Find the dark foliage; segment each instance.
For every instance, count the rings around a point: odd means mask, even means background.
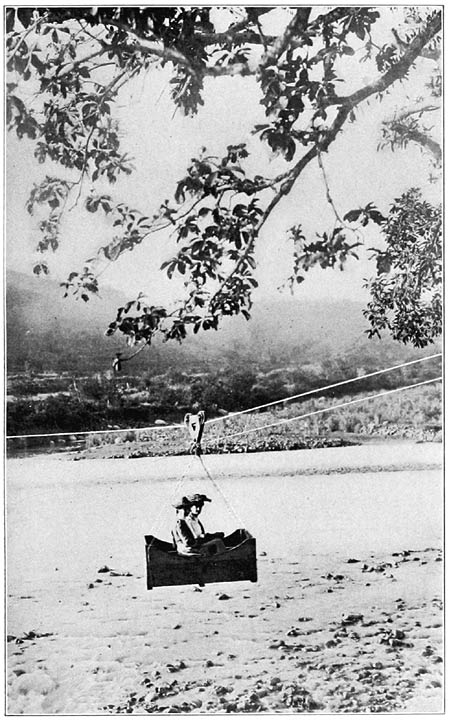
[[[103,375],[81,379],[65,379],[64,394],[58,394],[63,380],[56,377],[51,381],[47,378],[24,381],[22,377],[10,382],[9,390],[16,398],[7,404],[7,430],[9,435],[49,432],[71,432],[119,427],[145,427],[161,417],[168,422],[182,422],[185,413],[196,407],[204,409],[209,417],[277,401],[283,398],[342,381],[354,376],[356,367],[363,363],[364,374],[378,370],[378,360],[366,350],[363,356],[359,350],[341,355],[330,356],[312,365],[262,371],[255,366],[246,369],[224,366],[201,374],[171,371],[155,377],[150,373],[136,377],[113,378]],[[381,389],[390,389],[436,377],[440,371],[440,362],[436,359],[429,363],[417,364],[383,375],[379,375],[325,391],[320,396],[338,397],[351,392],[367,393]],[[53,393],[39,400],[37,393]]]
[[[43,253],[56,250],[60,242],[60,224],[69,199],[83,200],[87,213],[104,213],[111,226],[112,240],[62,283],[66,293],[76,293],[85,302],[98,291],[98,276],[103,262],[113,262],[146,240],[151,233],[169,228],[177,235],[178,252],[161,266],[168,275],[185,279],[186,296],[174,309],[149,304],[142,295],[120,307],[106,334],[123,333],[131,344],[149,344],[157,334],[168,340],[183,341],[188,330],[217,329],[222,316],[241,314],[249,319],[256,285],[255,245],[265,222],[314,159],[320,163],[348,121],[356,121],[356,108],[370,97],[378,97],[405,79],[422,52],[436,48],[441,28],[441,11],[414,12],[410,33],[396,42],[377,47],[371,39],[380,13],[373,8],[348,6],[331,9],[287,8],[284,32],[274,37],[261,29],[269,8],[242,8],[237,19],[233,9],[227,30],[219,33],[214,25],[212,8],[153,7],[6,8],[7,51],[7,127],[19,137],[33,141],[36,159],[42,163],[49,160],[66,171],[64,177],[47,175],[31,192],[27,211],[43,213],[37,249]],[[248,172],[246,144],[229,145],[223,158],[204,151],[192,162],[174,190],[173,200],[164,202],[154,214],[135,209],[103,192],[104,184],[114,185],[121,175],[133,172],[132,159],[121,149],[120,132],[114,111],[122,86],[158,65],[170,67],[173,102],[187,114],[195,114],[202,103],[203,80],[227,75],[253,76],[259,87],[268,122],[253,128],[263,141],[286,161],[285,171],[272,179]],[[394,322],[385,320],[392,304],[403,305],[405,294],[389,300],[398,272],[414,273],[417,257],[389,247],[388,256],[392,274],[389,278],[378,254],[378,282],[372,284],[373,304],[367,314],[374,333],[389,329],[395,338],[422,346],[432,341],[440,330],[441,306],[437,298],[423,313],[421,305],[428,289],[427,273],[416,275],[416,290],[407,296],[407,312],[397,311]],[[356,230],[373,221],[390,243],[392,217],[385,220],[370,201],[364,209],[348,209],[345,223],[306,240],[297,226],[292,232],[296,243],[292,284],[304,281],[304,273],[312,266],[343,269],[361,242]],[[359,50],[378,72],[374,81],[345,96],[338,94],[339,85],[360,61]],[[429,210],[420,203],[407,231],[410,236]],[[34,266],[37,275],[49,272],[45,259]],[[107,62],[111,80],[105,83],[100,69]]]

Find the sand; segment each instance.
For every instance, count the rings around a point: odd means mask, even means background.
[[[209,482],[196,458],[148,458],[129,460],[71,460],[61,456],[41,456],[7,462],[8,712],[16,714],[55,714],[273,712],[277,713],[408,712],[442,712],[442,500],[441,445],[395,443],[373,446],[204,458],[217,486]],[[207,493],[214,501],[202,513],[207,529],[229,531],[243,525],[257,538],[259,583],[245,582],[146,590],[143,536],[151,532],[167,540],[175,511],[169,506],[176,494],[195,491]]]

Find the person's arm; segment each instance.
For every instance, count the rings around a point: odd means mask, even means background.
[[[220,539],[224,538],[224,533],[222,532],[209,533],[205,533],[203,525],[200,523],[201,528],[203,533],[203,542],[207,542],[214,539]]]
[[[224,533],[206,533],[203,525],[201,521],[198,518],[198,523],[200,527],[202,533],[201,537],[196,540],[198,544],[203,544],[217,538],[221,538],[224,537]]]

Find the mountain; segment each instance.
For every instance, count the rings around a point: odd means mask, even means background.
[[[250,365],[267,368],[321,362],[327,358],[345,355],[379,357],[380,364],[426,354],[400,345],[387,338],[381,342],[367,339],[361,303],[344,300],[307,302],[281,297],[275,300],[255,303],[251,320],[247,322],[242,317],[226,318],[221,329],[189,337],[181,344],[157,342],[125,367],[131,373],[146,370],[162,372],[168,368],[202,372],[222,366],[246,367]],[[104,332],[116,311],[128,298],[112,288],[103,288],[100,297],[92,297],[88,303],[69,297],[64,299],[59,283],[49,278],[34,277],[13,271],[6,272],[7,367],[9,372],[23,371],[27,367],[40,371],[96,372],[109,369],[116,350],[128,350],[119,334],[107,339]]]
[[[38,370],[62,370],[75,369],[86,370],[95,359],[100,369],[110,363],[115,350],[104,334],[104,329],[111,320],[111,309],[121,304],[123,297],[115,291],[106,289],[100,298],[93,297],[88,303],[69,297],[64,299],[62,290],[58,282],[51,279],[31,276],[13,271],[6,271],[6,298],[7,354],[8,370],[23,370],[26,364]]]

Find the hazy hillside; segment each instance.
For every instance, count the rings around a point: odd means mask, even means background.
[[[100,369],[110,364],[110,359],[114,352],[114,345],[104,335],[104,329],[110,321],[110,308],[118,306],[123,298],[117,293],[108,289],[102,293],[102,299],[94,298],[87,303],[70,298],[63,299],[63,292],[58,282],[45,278],[39,278],[8,270],[6,277],[7,360],[9,370],[23,370],[26,362],[37,369],[60,370],[76,368],[87,369],[95,359]]]
[[[189,338],[182,345],[157,343],[149,351],[145,351],[128,366],[129,372],[146,369],[163,370],[169,367],[201,371],[218,365],[280,367],[292,364],[316,363],[333,356],[348,355],[362,363],[365,356],[373,361],[378,357],[380,363],[429,353],[429,349],[419,353],[391,341],[368,341],[363,331],[366,327],[361,304],[349,301],[304,303],[290,297],[280,296],[275,302],[255,304],[250,322],[240,317],[226,320],[220,330]],[[103,332],[114,315],[116,308],[128,299],[113,289],[103,289],[100,297],[94,297],[87,303],[70,298],[63,299],[61,289],[56,281],[46,278],[37,278],[8,270],[6,278],[7,360],[9,372],[23,370],[26,365],[37,370],[67,370],[75,372],[93,372],[108,369],[117,349],[127,348],[119,335],[107,339]]]

